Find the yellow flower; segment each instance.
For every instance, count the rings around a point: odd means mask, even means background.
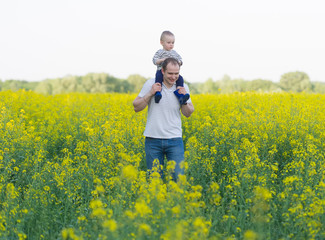
[[[272,194],[271,193],[268,189],[258,186],[256,188],[255,186],[254,192],[257,199],[268,200],[272,198]]]
[[[244,240],[256,240],[258,237],[257,233],[255,233],[255,232],[251,230],[247,230],[246,232],[245,230],[244,236]]]
[[[138,214],[142,217],[146,216],[147,215],[152,213],[152,211],[149,206],[147,206],[143,201],[141,202],[137,202],[135,205],[135,209],[137,213]]]
[[[128,218],[132,220],[136,217],[136,213],[131,212],[133,211],[127,210],[123,213],[128,217]]]
[[[195,218],[195,219],[193,223],[194,228],[196,229],[198,233],[205,235],[207,235],[209,232],[209,228],[210,230],[211,222],[209,221],[205,221],[202,217],[199,217]]]
[[[122,170],[122,177],[126,179],[127,181],[131,182],[137,179],[138,172],[136,168],[132,165],[129,165],[125,166]]]
[[[214,182],[212,182],[210,186],[210,190],[215,193],[216,192],[219,190],[219,186],[218,183]]]
[[[94,209],[97,208],[101,208],[103,205],[102,201],[98,199],[94,199],[96,200],[92,200],[90,203],[90,208]]]
[[[167,166],[167,168],[166,168],[168,172],[174,172],[176,164],[176,162],[172,160],[170,161],[168,161]]]
[[[22,209],[21,212],[25,214],[29,213],[28,212],[28,210],[26,209]]]
[[[224,219],[222,220],[228,220],[229,218],[229,216],[228,215],[224,215],[222,218]]]
[[[79,216],[78,219],[79,222],[85,221],[86,219],[86,217],[84,216]]]
[[[19,196],[18,192],[15,190],[15,187],[13,183],[9,183],[6,188],[7,190],[7,194],[13,199],[14,199]]]
[[[293,182],[301,180],[296,176],[288,176],[290,177],[286,177],[283,181],[285,185],[291,185]]]
[[[108,228],[111,232],[115,232],[117,230],[118,226],[115,220],[113,219],[108,219],[110,220],[106,220],[103,224],[103,227]]]
[[[176,215],[178,217],[181,210],[179,205],[176,206],[171,209],[172,213]]]
[[[180,167],[186,171],[187,169],[188,171],[188,167],[189,167],[187,162],[183,161],[180,163]]]
[[[18,236],[19,240],[23,240],[27,238],[27,235],[23,233],[18,233]]]
[[[105,210],[102,208],[95,208],[92,213],[92,216],[97,217],[102,217],[106,215],[107,214]]]
[[[94,178],[94,183],[97,184],[101,184],[102,183],[101,179],[97,178],[95,180]]]
[[[139,230],[141,232],[143,232],[147,235],[151,235],[152,230],[150,226],[144,223],[142,223],[141,225],[140,223]]]
[[[75,237],[76,237],[73,229],[71,228],[66,228],[62,230],[61,234],[63,239],[66,240],[70,238],[75,239]]]
[[[98,197],[98,195],[105,192],[105,190],[103,186],[101,185],[97,185],[99,186],[96,186],[95,190],[92,191],[92,194],[97,197]]]

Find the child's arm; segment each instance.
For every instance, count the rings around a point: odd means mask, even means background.
[[[153,61],[154,65],[160,65],[165,59],[166,58],[162,58],[163,51],[161,50],[163,49],[161,49],[157,51],[153,57]]]
[[[166,58],[164,58],[156,60],[156,64],[154,65],[161,65],[162,63]]]
[[[182,58],[175,50],[171,50],[174,52],[172,53],[174,58],[178,60],[179,64],[182,66],[183,63]]]

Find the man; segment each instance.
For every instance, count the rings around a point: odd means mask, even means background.
[[[151,79],[147,80],[139,94],[133,102],[135,112],[143,111],[148,104],[148,112],[146,128],[144,132],[145,140],[145,149],[147,166],[148,170],[152,169],[154,160],[158,159],[160,164],[164,166],[164,156],[166,156],[167,160],[172,160],[176,162],[175,171],[173,174],[173,179],[176,180],[179,174],[183,174],[183,170],[180,168],[180,164],[184,159],[184,147],[182,137],[182,130],[181,113],[186,117],[190,117],[195,110],[190,98],[185,104],[181,105],[176,96],[176,82],[179,76],[180,66],[177,60],[173,58],[167,58],[162,65],[163,80],[162,85],[159,83],[155,83],[155,79]],[[159,104],[155,103],[153,96],[155,95],[156,91],[161,91],[163,96]],[[189,93],[189,88],[185,83],[184,86],[178,89],[178,94],[184,94]]]

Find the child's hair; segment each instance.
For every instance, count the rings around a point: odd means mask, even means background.
[[[180,68],[180,65],[178,61],[176,60],[178,59],[173,58],[169,57],[171,58],[167,58],[163,61],[162,65],[162,69],[165,70],[166,70],[168,64],[171,63],[171,64],[176,66],[177,64]]]
[[[165,36],[174,36],[174,34],[172,32],[168,31],[163,31],[160,38],[160,41],[163,41]]]

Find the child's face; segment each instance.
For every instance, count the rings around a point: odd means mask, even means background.
[[[170,36],[168,35],[166,36],[165,36],[161,42],[161,44],[163,47],[163,49],[169,51],[173,49],[175,40],[174,36]]]

